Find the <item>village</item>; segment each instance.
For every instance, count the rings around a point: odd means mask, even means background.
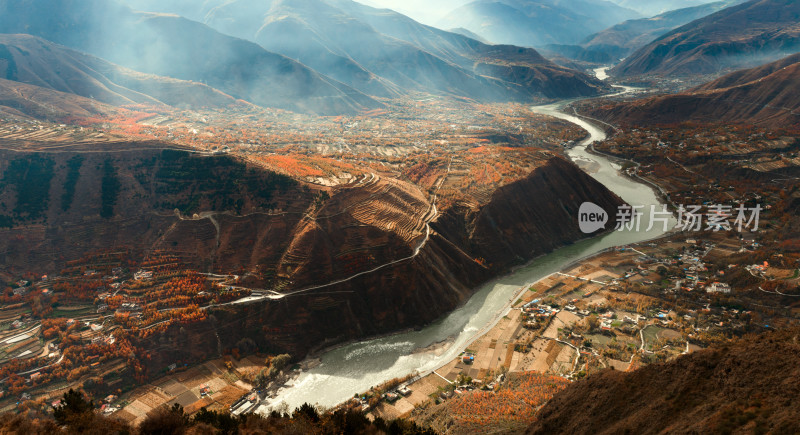
[[[659,241],[615,248],[585,260],[570,268],[544,278],[523,291],[512,307],[492,329],[476,338],[461,355],[428,374],[407,380],[390,389],[378,387],[355,400],[371,416],[384,418],[421,417],[430,406],[470,394],[502,391],[509,376],[535,372],[574,381],[600,369],[631,370],[649,364],[667,361],[732,337],[795,323],[799,320],[800,306],[766,305],[765,290],[739,288],[726,282],[739,272],[758,277],[764,281],[778,277],[799,283],[797,270],[761,264],[728,264],[726,259],[749,252],[758,247],[758,243],[731,234],[713,233],[694,234],[681,232]],[[378,393],[382,401],[369,400]],[[774,293],[773,303],[783,297]]]
[[[639,162],[622,164],[627,174],[659,185],[672,205],[756,203],[764,207],[766,231],[738,233],[734,231],[673,233],[666,239],[609,250],[524,288],[508,312],[453,359],[431,373],[399,380],[363,393],[348,403],[373,417],[391,418],[410,415],[426,403],[443,403],[467,395],[499,392],[522,373],[538,373],[568,382],[605,368],[625,371],[674,358],[743,335],[797,323],[800,266],[797,255],[785,254],[774,231],[791,218],[769,214],[788,203],[782,178],[760,184],[706,175],[700,162],[725,159],[727,167],[765,172],[800,164],[792,139],[781,134],[740,127],[708,128],[690,125],[677,129],[631,129],[598,146],[596,150]],[[70,387],[101,393],[103,411],[135,423],[161,404],[179,404],[191,413],[203,407],[240,413],[254,409],[261,398],[255,377],[270,366],[268,356],[226,354],[205,363],[174,361],[148,375],[142,365],[146,352],[132,345],[132,338],[146,338],[176,326],[205,320],[207,307],[267,297],[262,291],[240,287],[237,275],[210,275],[184,269],[186,253],[154,251],[141,261],[133,261],[125,249],[102,252],[69,262],[57,275],[0,271],[6,287],[0,298],[0,411],[33,407],[51,409]],[[408,180],[437,195],[439,209],[458,203],[478,206],[498,186],[520,178],[582,137],[582,130],[513,104],[479,105],[452,100],[411,98],[394,103],[390,113],[377,112],[351,117],[314,119],[281,111],[250,108],[205,113],[161,112],[149,107],[128,107],[119,117],[72,120],[75,125],[39,122],[0,122],[0,133],[14,149],[41,151],[70,144],[116,144],[125,140],[159,140],[212,154],[233,153],[265,167],[324,187],[384,173]]]
[[[0,313],[0,360],[2,375],[0,391],[0,405],[6,412],[29,402],[50,405],[69,389],[81,385],[90,391],[95,384],[97,391],[128,391],[146,377],[141,360],[144,350],[132,346],[131,339],[145,338],[172,325],[196,322],[205,318],[203,308],[244,298],[250,295],[249,291],[234,287],[236,276],[205,276],[179,268],[178,258],[171,254],[156,252],[135,266],[125,250],[94,255],[72,262],[57,276],[27,276],[13,282],[2,295],[4,306]],[[251,388],[238,384],[236,394],[226,392],[225,408]],[[216,392],[236,383],[237,379],[230,379],[222,384],[211,379],[206,384]],[[114,412],[126,405],[116,399],[106,401],[103,411]],[[164,366],[165,373],[185,368],[186,363]],[[212,367],[209,372],[219,374],[228,369],[217,370]],[[217,361],[219,367],[225,367],[224,361]]]
[[[318,118],[277,110],[238,106],[229,110],[192,112],[137,105],[121,108],[113,115],[55,121],[0,119],[0,131],[7,148],[17,151],[116,149],[133,149],[149,141],[162,141],[175,149],[189,149],[208,154],[237,154],[252,163],[323,187],[386,175],[407,180],[430,192],[437,192],[439,209],[461,202],[482,203],[499,186],[524,177],[563,147],[581,137],[581,131],[570,124],[536,115],[521,104],[478,104],[453,98],[409,98],[393,103],[389,113],[379,111],[351,117]],[[245,288],[236,275],[211,275],[186,268],[192,253],[152,250],[143,258],[133,259],[130,248],[118,247],[77,258],[68,248],[58,256],[68,260],[57,273],[22,270],[0,270],[0,278],[5,285],[0,296],[0,408],[5,411],[33,406],[46,410],[70,388],[79,387],[105,401],[104,411],[131,412],[133,420],[144,415],[128,405],[125,398],[147,379],[190,369],[185,361],[169,361],[155,373],[146,369],[147,350],[135,344],[165,332],[172,326],[206,321],[208,307],[282,296],[278,293]],[[252,392],[252,384],[236,386],[242,390],[235,400],[222,400],[224,409]],[[217,365],[236,367],[240,359],[226,353]],[[210,379],[189,389],[204,385],[216,392],[222,389]],[[16,225],[0,216],[0,228]],[[181,395],[166,394],[161,396],[167,403]],[[118,398],[107,401],[109,391]]]
[[[461,355],[426,376],[412,377],[364,395],[356,403],[368,415],[392,418],[408,414],[426,401],[443,401],[475,391],[495,391],[506,382],[508,373],[538,372],[574,381],[604,367],[627,370],[658,361],[665,361],[735,335],[795,321],[800,308],[764,310],[763,296],[770,292],[762,287],[757,296],[726,282],[738,271],[766,281],[775,277],[798,280],[796,271],[763,264],[727,264],[723,260],[759,248],[754,238],[743,239],[726,233],[710,233],[699,236],[676,233],[667,240],[609,250],[544,279],[523,290],[507,314],[490,330],[474,340]],[[3,360],[2,409],[11,410],[33,402],[52,407],[69,387],[99,383],[118,392],[104,399],[102,411],[135,423],[161,404],[179,404],[191,413],[203,408],[244,412],[255,407],[262,398],[255,387],[258,374],[270,365],[263,357],[230,355],[198,365],[174,364],[164,368],[164,377],[138,388],[132,383],[141,367],[136,360],[137,350],[130,347],[130,334],[145,336],[177,322],[189,322],[203,318],[203,307],[251,296],[235,286],[236,276],[203,276],[179,269],[180,259],[170,253],[156,253],[135,266],[124,251],[94,255],[72,263],[57,276],[25,277],[14,282],[3,296],[7,301],[0,324],[0,350]]]

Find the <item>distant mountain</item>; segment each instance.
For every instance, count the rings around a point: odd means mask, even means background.
[[[467,37],[420,24],[406,16],[389,11],[370,8],[349,0],[328,0],[352,16],[376,29],[385,35],[411,44],[448,62],[480,76],[500,81],[510,87],[514,93],[520,93],[524,99],[530,96],[544,96],[552,98],[563,98],[571,96],[585,96],[606,89],[607,85],[584,73],[558,66],[543,57],[535,49],[509,45],[488,45]]]
[[[196,107],[225,106],[235,103],[235,98],[202,84],[140,73],[110,63],[101,59],[28,35],[12,35],[0,34],[0,65],[5,64],[5,68],[0,68],[0,78],[21,82],[93,99],[111,105],[121,105],[142,103],[151,104],[164,104],[183,107]]]
[[[645,16],[653,16],[674,10],[688,8],[708,3],[714,2],[714,0],[633,0],[609,0],[618,5],[635,10]]]
[[[591,51],[598,51],[606,53],[614,60],[624,58],[637,49],[643,47],[657,38],[676,28],[693,21],[702,18],[727,7],[742,2],[741,0],[717,1],[716,2],[667,12],[652,17],[625,21],[588,37],[581,45],[585,49]]]
[[[743,4],[727,8],[678,28],[636,51],[611,71],[611,75],[628,77],[645,75],[654,76],[671,76],[721,73],[728,70],[759,65],[800,51],[800,2],[793,0],[754,0]]]
[[[693,89],[679,94],[649,98],[633,102],[610,105],[598,108],[593,115],[617,122],[632,124],[667,124],[688,121],[754,124],[776,128],[791,127],[800,128],[800,54],[796,54],[760,67],[735,72]]]
[[[253,43],[222,34],[202,24],[172,15],[133,12],[129,7],[113,0],[0,0],[0,33],[29,33],[103,58],[138,71],[205,83],[233,96],[259,105],[320,114],[335,114],[350,113],[382,107],[381,103],[346,85],[324,76],[299,63],[284,56],[272,53]]]
[[[797,398],[800,393],[800,366],[797,361],[800,345],[797,327],[755,336],[681,356],[670,362],[652,364],[631,372],[624,372],[607,369],[571,384],[552,398],[537,414],[536,420],[528,430],[528,434],[568,433],[573,434],[633,434],[689,433],[740,434],[749,433],[800,434],[800,421],[797,417]]]
[[[557,66],[545,59],[532,49],[504,46],[491,46],[465,36],[423,25],[401,14],[385,9],[377,9],[348,0],[231,0],[210,10],[203,19],[204,23],[222,33],[256,42],[267,50],[283,54],[371,96],[391,98],[415,92],[426,92],[471,98],[484,101],[505,100],[529,101],[533,96],[560,97],[594,95],[606,89],[604,84],[582,73]],[[183,10],[184,0],[162,2],[157,11]],[[128,0],[139,5],[144,0]]]
[[[491,43],[483,37],[469,30],[462,27],[447,29],[448,32],[459,34],[486,44]]]
[[[224,5],[229,0],[126,0],[122,0],[122,2],[137,11],[148,12],[161,12],[175,14],[189,19],[195,21],[202,22],[207,14],[216,7]]]
[[[473,0],[438,0],[434,1],[426,0],[358,0],[360,3],[378,8],[387,8],[410,17],[419,22],[429,25],[435,25],[437,21],[456,8],[468,3]]]
[[[626,20],[641,17],[635,11],[601,0],[477,0],[456,9],[438,22],[438,26],[444,28],[464,28],[483,36],[493,42],[535,47],[540,47],[550,44],[577,44],[590,35]]]

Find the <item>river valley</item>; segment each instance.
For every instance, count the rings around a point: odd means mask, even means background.
[[[637,182],[621,174],[620,165],[602,156],[589,152],[588,148],[592,143],[606,138],[605,130],[599,125],[561,111],[572,101],[563,101],[551,105],[532,107],[533,111],[572,122],[588,131],[588,136],[568,151],[569,157],[585,171],[631,205],[643,206],[642,227],[639,231],[614,231],[598,237],[587,239],[540,257],[504,276],[495,279],[481,286],[466,304],[425,328],[349,344],[326,351],[311,364],[273,398],[264,400],[257,411],[265,412],[286,406],[291,410],[307,402],[324,407],[334,406],[363,391],[391,379],[416,373],[423,375],[435,370],[455,357],[506,314],[515,300],[533,283],[575,262],[609,248],[658,238],[664,234],[662,226],[657,224],[651,231],[646,231],[651,204],[660,209],[662,202],[651,187]],[[631,92],[633,88],[625,88],[621,93]]]

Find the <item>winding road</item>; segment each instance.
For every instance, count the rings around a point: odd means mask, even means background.
[[[250,289],[248,290],[271,292],[272,294],[260,297],[251,297],[223,304],[214,305],[212,306],[235,305],[253,303],[269,299],[272,300],[279,300],[289,296],[298,295],[348,282],[362,276],[374,273],[397,264],[412,260],[418,256],[430,239],[432,231],[431,224],[439,215],[437,204],[437,197],[439,191],[451,171],[452,158],[448,164],[445,175],[439,179],[432,195],[431,204],[428,211],[423,218],[425,228],[425,232],[424,236],[414,249],[411,255],[383,264],[371,269],[354,274],[348,277],[326,283],[292,291],[282,292],[266,289]],[[374,173],[371,181],[377,177]]]

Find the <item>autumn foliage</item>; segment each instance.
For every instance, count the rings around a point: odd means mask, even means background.
[[[495,392],[491,391],[483,391],[460,394],[446,403],[447,411],[459,426],[481,432],[484,427],[502,425],[509,422],[529,424],[535,420],[535,411],[557,393],[565,388],[570,383],[566,379],[533,372],[519,373],[515,378]]]

